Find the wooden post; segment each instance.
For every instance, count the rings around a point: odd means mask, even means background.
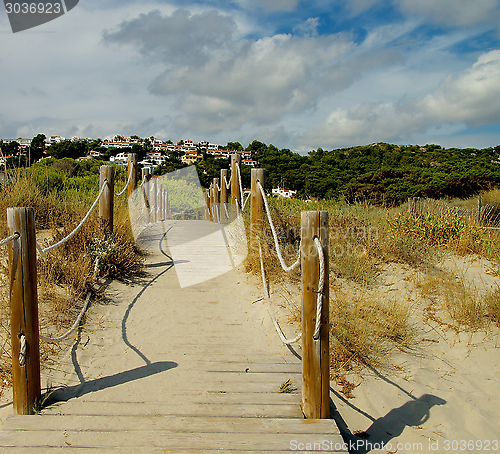
[[[219,178],[213,178],[213,208],[214,214],[213,212],[214,221],[216,222],[220,222],[220,193]]]
[[[163,189],[161,184],[158,184],[157,198],[158,214],[158,221],[160,221],[164,220],[163,213],[163,208],[164,210],[163,203]]]
[[[305,417],[311,419],[325,419],[330,417],[329,386],[329,372],[330,368],[329,347],[329,279],[328,215],[328,211],[302,211],[301,216],[301,236],[302,240],[301,249],[302,283],[303,294],[302,303],[302,317],[303,367],[302,408]],[[319,280],[319,257],[317,248],[313,241],[317,236],[323,246],[325,270],[325,284],[323,289],[322,302],[321,328],[318,340],[313,339],[315,329]]]
[[[19,233],[21,237],[9,243],[10,289],[10,304],[12,355],[13,389],[13,401],[14,413],[21,415],[35,414],[34,405],[41,395],[40,372],[39,334],[38,317],[37,284],[35,221],[34,208],[7,208],[7,222],[9,234]]]
[[[208,197],[209,203],[209,219],[212,223],[214,220],[214,211],[213,213],[214,207],[214,189],[213,182],[210,186],[209,191],[209,199]]]
[[[132,170],[130,182],[128,188],[127,193],[129,197],[137,188],[138,163],[138,155],[135,153],[128,153],[128,165],[127,180]]]
[[[477,212],[477,219],[476,221],[479,226],[481,222],[481,196],[478,197],[478,202],[477,207],[478,205]]]
[[[221,221],[225,220],[227,219],[226,212],[228,202],[229,198],[229,192],[226,185],[226,181],[228,180],[228,169],[221,169],[220,183],[221,187],[220,200],[220,211]]]
[[[150,169],[148,168],[143,168],[142,171],[142,178],[143,182],[142,187],[144,199],[145,219],[145,223],[150,223],[150,200],[149,187],[150,173]]]
[[[208,190],[204,192],[204,202],[203,219],[205,220],[209,220],[209,216],[208,212],[209,206],[209,194]]]
[[[168,194],[168,190],[166,190],[165,199],[166,197],[166,213],[167,219],[171,219],[170,201],[169,195]]]
[[[153,178],[155,179],[152,179],[151,190],[150,200],[151,210],[151,219],[152,223],[157,222],[158,218],[157,205],[157,189],[158,191],[157,182],[157,178]]]
[[[262,235],[264,215],[264,203],[262,194],[257,184],[258,181],[265,189],[265,169],[251,169],[251,213],[250,230],[252,243],[256,239],[257,239]]]
[[[104,165],[100,167],[100,190],[107,179],[107,183],[99,202],[99,217],[106,233],[113,233],[113,221],[114,199],[114,190],[115,168],[111,166]]]
[[[237,205],[241,210],[241,203],[242,195],[240,190],[239,179],[239,170],[237,170],[241,168],[241,154],[232,154],[231,157],[231,195],[232,213],[233,219],[237,217],[238,211]]]

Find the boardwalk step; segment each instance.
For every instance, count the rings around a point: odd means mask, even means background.
[[[125,402],[100,402],[76,401],[52,406],[44,410],[43,414],[86,415],[188,415],[196,416],[197,415],[227,417],[234,416],[252,417],[291,418],[303,418],[300,407],[296,404],[278,404],[274,405],[256,404],[230,404],[200,403],[186,402],[181,405],[179,401],[178,405],[160,402],[139,402],[135,403]]]
[[[333,421],[324,420],[254,418],[161,417],[112,416],[108,417],[72,416],[13,416],[7,420],[0,434],[0,444],[2,451],[23,452],[20,448],[29,448],[38,453],[63,448],[72,449],[79,448],[78,453],[86,448],[94,452],[104,452],[116,448],[139,448],[198,451],[205,450],[257,451],[288,451],[301,443],[322,446],[321,450],[327,450],[331,452],[342,452],[342,439]]]

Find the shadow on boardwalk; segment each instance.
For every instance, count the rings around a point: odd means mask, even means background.
[[[52,392],[46,404],[48,405],[69,400],[86,394],[137,380],[163,372],[178,366],[177,362],[167,361],[161,361],[152,363],[133,369],[93,380],[76,385],[58,389]]]

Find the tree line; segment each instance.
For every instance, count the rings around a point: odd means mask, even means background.
[[[481,149],[468,148],[464,149],[452,148],[446,149],[434,144],[422,146],[414,145],[398,145],[383,143],[337,149],[327,151],[320,148],[303,155],[255,140],[245,148],[238,142],[230,142],[223,148],[231,150],[249,150],[259,167],[266,169],[266,187],[271,188],[282,187],[295,190],[299,198],[336,199],[342,198],[349,202],[364,201],[379,205],[394,205],[404,202],[410,197],[423,197],[436,198],[451,197],[466,198],[500,185],[500,146]],[[93,142],[80,142],[64,141],[50,146],[46,153],[57,159],[68,158],[72,160],[87,155],[90,150],[101,151],[103,162],[119,152],[135,152],[141,161],[152,148],[151,144],[146,140],[127,149],[102,148],[100,139]],[[207,188],[214,178],[220,177],[220,169],[230,167],[230,159],[216,159],[213,155],[203,152],[202,160],[195,164],[201,184]],[[166,154],[164,163],[155,169],[154,174],[159,175],[174,171],[187,166],[176,152]],[[40,159],[43,155],[45,137],[40,134],[33,139],[28,158],[23,152],[23,159],[33,162]],[[1,144],[3,155],[13,154],[12,162],[8,163],[10,167],[19,166],[20,160],[18,147],[13,143]],[[242,182],[244,187],[250,187],[250,167],[242,164]],[[74,172],[78,173],[78,165],[74,163]]]

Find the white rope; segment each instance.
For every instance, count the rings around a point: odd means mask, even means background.
[[[241,216],[241,212],[240,205],[237,198],[236,200],[235,198],[235,202],[237,210],[237,217],[240,217]]]
[[[303,333],[300,333],[294,338],[290,340],[287,339],[277,321],[273,315],[268,306],[267,310],[271,319],[280,338],[284,344],[289,345],[296,342],[301,339]],[[266,280],[262,254],[262,249],[259,243],[260,264],[261,268],[261,273],[265,295],[269,302],[270,296]]]
[[[297,267],[300,263],[300,243],[299,245],[298,258],[291,266],[287,266],[284,262],[278,240],[276,232],[271,216],[266,195],[262,186],[260,182],[257,182],[257,185],[261,192],[266,210],[273,237],[278,258],[283,269],[287,272],[289,272]]]
[[[12,235],[8,237],[1,241],[0,242],[0,246],[4,245],[10,242],[19,238],[20,238],[20,234],[17,232]]]
[[[323,247],[318,237],[314,237],[314,242],[316,246],[318,251],[319,264],[320,272],[317,294],[317,303],[316,320],[315,329],[313,337],[315,340],[319,339],[321,326],[322,305],[323,301],[325,280],[325,265]]]
[[[40,334],[39,336],[40,340],[47,342],[58,342],[65,339],[70,336],[73,331],[78,327],[80,323],[82,318],[86,311],[90,302],[91,292],[88,292],[84,305],[81,311],[76,320],[71,328],[61,335],[55,338],[49,337],[44,336]],[[99,260],[97,257],[96,259],[93,272],[94,279],[97,275],[99,264]]]
[[[20,340],[19,361],[19,366],[23,368],[26,364],[27,346],[26,338],[24,334],[20,334]]]
[[[242,211],[244,210],[247,204],[247,203],[251,197],[251,193],[250,195],[249,193],[244,203],[243,204]]]
[[[117,193],[114,191],[115,196],[120,196],[125,192],[128,187],[130,183],[134,167],[135,166],[131,166],[130,169],[127,182],[125,186],[121,192]]]
[[[70,336],[73,331],[78,327],[82,318],[88,307],[90,301],[91,293],[89,292],[86,299],[85,303],[80,313],[72,327],[70,329],[60,336],[54,338],[41,335],[39,336],[40,340],[46,341],[47,342],[58,342],[65,339]]]
[[[225,185],[226,185],[226,189],[229,190],[230,188],[230,179],[228,183],[228,180],[226,178],[225,174],[223,177]]]
[[[57,248],[66,242],[74,236],[80,229],[87,220],[93,210],[97,204],[107,185],[107,180],[104,180],[102,187],[96,199],[89,210],[86,215],[74,230],[68,235],[64,238],[58,242],[44,249],[41,249],[41,253],[42,255],[53,249]]]
[[[238,163],[236,163],[237,170],[238,172],[238,176],[240,192],[240,198],[243,199],[243,190],[242,185],[241,172],[240,167]]]

